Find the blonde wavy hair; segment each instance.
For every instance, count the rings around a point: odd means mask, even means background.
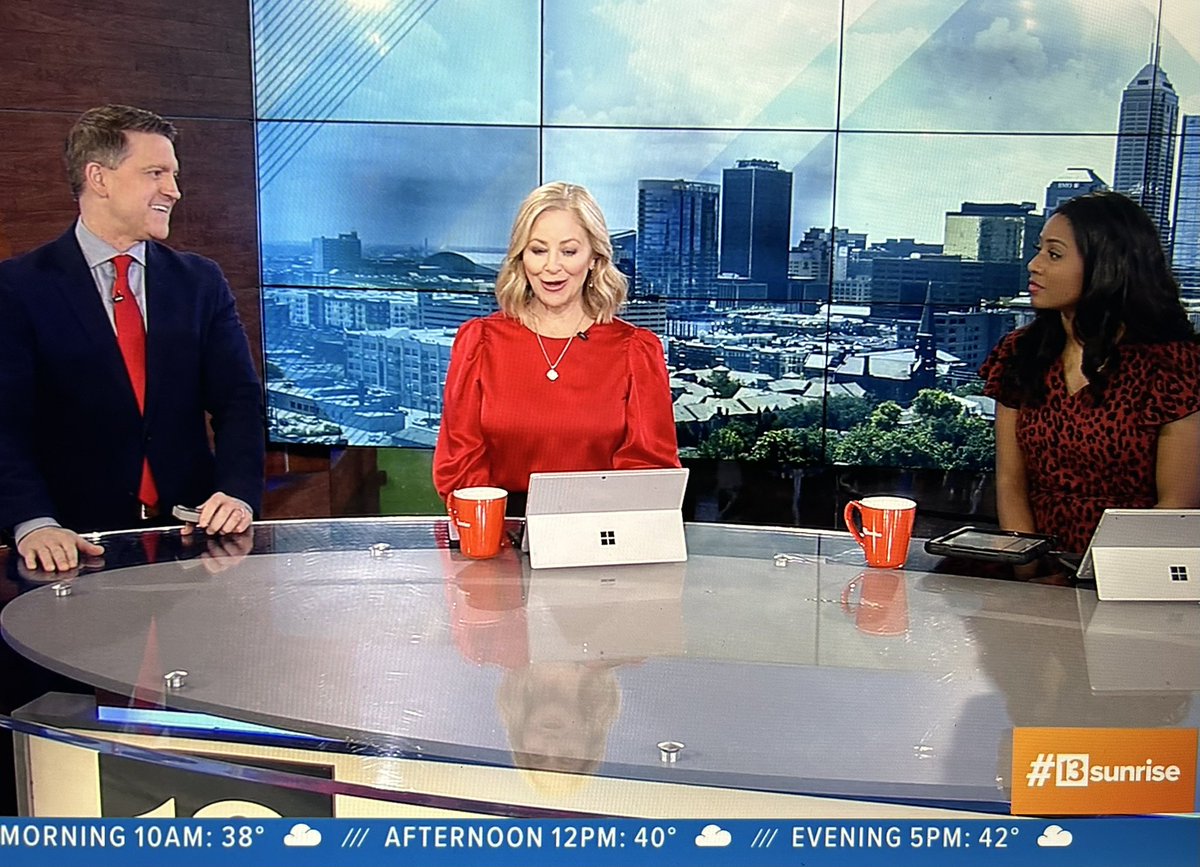
[[[507,254],[497,278],[495,294],[501,310],[508,316],[518,319],[531,328],[534,324],[531,308],[534,296],[525,274],[523,254],[529,242],[534,222],[544,213],[551,210],[564,210],[576,218],[585,231],[595,262],[585,281],[581,298],[583,307],[588,316],[600,323],[610,322],[624,303],[628,292],[628,280],[613,264],[613,250],[604,216],[592,195],[583,186],[561,182],[550,182],[533,190],[521,204],[512,228]]]

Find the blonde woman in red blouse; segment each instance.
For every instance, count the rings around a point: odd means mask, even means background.
[[[500,486],[512,493],[526,492],[531,472],[679,467],[671,394],[660,340],[652,333],[615,317],[627,295],[627,280],[612,263],[612,247],[604,217],[590,193],[581,186],[558,182],[537,187],[520,206],[495,290],[500,312],[468,321],[459,328],[452,351],[444,395],[444,410],[432,468],[435,486],[442,498],[459,487],[482,485]]]

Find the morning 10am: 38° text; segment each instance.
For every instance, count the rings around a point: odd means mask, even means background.
[[[94,821],[74,822],[70,821],[26,822],[16,820],[0,823],[0,851],[7,849],[168,849],[249,848],[263,831],[261,826],[210,823],[171,824],[152,820],[135,820],[128,824]]]

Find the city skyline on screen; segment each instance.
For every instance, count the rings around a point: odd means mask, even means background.
[[[449,350],[458,324],[493,310],[492,287],[519,202],[539,183],[560,179],[588,186],[603,210],[634,300],[622,314],[662,338],[685,456],[753,457],[787,463],[874,463],[982,470],[990,467],[992,403],[979,395],[978,366],[1002,335],[1030,317],[1023,270],[1048,213],[1063,197],[1109,186],[1150,202],[1167,248],[1180,231],[1176,269],[1189,294],[1200,295],[1200,146],[1195,139],[1200,101],[1200,4],[1166,0],[1094,0],[851,0],[745,4],[612,0],[548,4],[519,0],[482,4],[437,0],[260,0],[254,10],[265,338],[272,435],[279,439],[429,447],[436,441]],[[759,181],[770,204],[746,193]]]

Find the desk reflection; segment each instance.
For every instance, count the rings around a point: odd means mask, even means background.
[[[1200,633],[1163,635],[1163,641],[1133,645],[1116,634],[1105,636],[1080,615],[1094,613],[1095,595],[1092,591],[1032,585],[1019,596],[1006,591],[1006,585],[929,575],[922,578],[921,587],[952,595],[969,639],[975,643],[981,672],[999,689],[1012,727],[1083,727],[1156,728],[1178,726],[1190,715],[1192,691],[1200,687],[1200,671],[1197,667]],[[1173,615],[1171,603],[1116,603],[1112,610],[1126,624],[1139,613],[1135,606],[1151,606],[1142,612],[1166,628]],[[969,701],[963,710],[957,750],[968,751],[975,747],[969,741],[977,720],[987,715],[985,708]],[[1011,737],[1000,737],[997,748],[996,780],[1007,791],[1013,781]],[[1156,675],[1172,658],[1183,663],[1195,676],[1170,683]],[[1191,644],[1194,651],[1180,655],[1180,641]]]
[[[621,710],[621,688],[617,672],[622,666],[638,664],[647,658],[682,654],[684,645],[682,598],[686,563],[571,569],[531,570],[515,551],[506,550],[497,559],[461,564],[449,557],[445,584],[452,632],[458,651],[471,662],[497,665],[505,669],[497,691],[496,702],[517,768],[586,774],[595,771],[604,760],[609,733]]]
[[[520,768],[578,773],[593,773],[603,760],[609,732],[621,709],[620,686],[614,671],[620,662],[587,663],[565,661],[535,663],[506,673],[498,689],[497,702],[512,748],[514,764]]]
[[[861,632],[872,635],[890,636],[903,635],[908,631],[909,623],[906,584],[908,577],[904,571],[881,569],[866,569],[844,587],[841,596],[841,608],[853,618],[856,628]]]

